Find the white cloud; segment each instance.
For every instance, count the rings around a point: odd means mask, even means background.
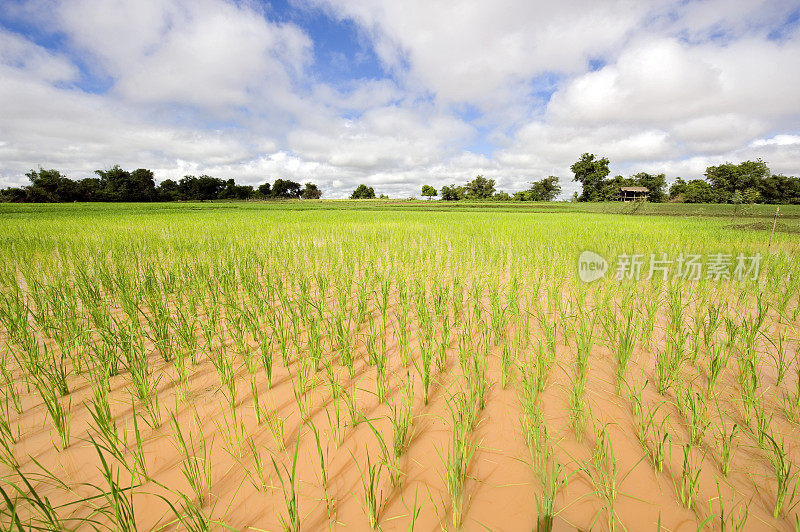
[[[453,145],[458,146],[473,133],[473,128],[456,118],[439,114],[434,110],[430,116],[426,116],[417,109],[384,106],[367,111],[357,120],[342,119],[326,130],[295,130],[288,136],[288,144],[292,151],[305,158],[334,166],[362,170],[366,172],[385,171],[402,171],[407,168],[436,164],[454,152]]]
[[[218,0],[195,0],[188,2],[173,0],[142,0],[135,2],[120,0],[63,0],[56,10],[58,23],[74,45],[98,62],[104,72],[114,80],[114,89],[121,97],[132,101],[176,103],[214,107],[252,104],[255,96],[268,96],[276,90],[290,91],[291,76],[300,73],[310,58],[311,40],[295,25],[270,23],[263,15],[246,4],[237,5]]]
[[[791,146],[800,144],[800,135],[787,135],[777,135],[768,139],[756,139],[749,145],[752,147],[775,146]]]
[[[735,114],[748,118],[773,119],[800,114],[800,93],[792,88],[800,84],[800,38],[781,44],[748,39],[723,47],[708,45],[694,46],[683,44],[672,37],[638,42],[622,53],[617,61],[600,70],[577,77],[553,96],[548,109],[549,116],[554,120],[565,122],[601,123],[611,121],[625,121],[646,124],[661,124],[719,114]]]
[[[39,46],[17,35],[4,31],[0,31],[0,65],[12,68],[32,79],[36,79],[48,82],[67,82],[72,81],[78,76],[78,70],[68,59],[58,56]]]
[[[258,139],[243,139],[240,135],[150,122],[139,116],[135,109],[126,108],[111,98],[53,86],[48,79],[49,69],[26,70],[24,65],[16,67],[7,64],[0,64],[0,164],[5,183],[22,183],[24,171],[38,165],[61,168],[69,173],[85,175],[96,169],[119,163],[129,167],[156,166],[182,159],[198,160],[210,165],[247,159],[250,155],[245,146]],[[276,147],[269,139],[261,139],[261,146]]]
[[[564,88],[554,94],[548,107],[549,118],[561,122],[606,123],[610,121],[632,121],[658,123],[666,119],[692,117],[709,105],[710,101],[720,90],[720,80],[712,65],[695,56],[691,50],[671,39],[643,42],[624,51],[617,62],[604,67],[598,71],[585,74],[574,79]]]
[[[800,175],[800,30],[782,23],[797,7],[796,0],[701,0],[686,2],[620,0],[551,2],[522,0],[451,2],[368,0],[292,0],[308,9],[323,9],[337,19],[352,21],[391,74],[383,79],[327,80],[314,70],[315,35],[293,23],[277,23],[266,8],[248,1],[216,0],[11,0],[5,16],[34,25],[60,43],[55,52],[19,34],[0,29],[0,186],[25,183],[24,172],[40,164],[80,177],[113,164],[154,169],[158,179],[204,173],[255,184],[278,178],[317,182],[328,197],[344,197],[361,181],[393,195],[419,194],[420,185],[461,183],[481,173],[514,191],[533,179],[559,174],[567,196],[576,188],[568,168],[586,150],[610,158],[613,173],[629,174],[642,170],[696,178],[711,164],[761,157],[777,172]],[[88,79],[110,87],[98,94],[80,89]],[[332,52],[330,67],[348,63]]]
[[[720,41],[726,42],[747,35],[768,33],[772,28],[779,25],[793,14],[798,8],[796,0],[696,0],[672,5],[666,5],[661,14],[666,21],[661,28],[671,33],[678,33],[693,42]]]
[[[386,65],[406,77],[410,85],[434,92],[438,98],[447,101],[466,101],[489,105],[498,99],[522,96],[525,92],[528,81],[539,73],[550,71],[573,73],[583,71],[591,57],[600,57],[618,48],[650,8],[644,3],[627,0],[614,0],[600,3],[583,0],[569,0],[561,2],[518,0],[463,2],[432,2],[425,0],[411,0],[404,2],[361,0],[316,0],[337,16],[354,20],[364,28],[375,42],[376,51]]]
[[[676,122],[671,128],[672,135],[675,140],[691,147],[695,151],[713,152],[718,153],[735,149],[754,137],[763,133],[767,128],[766,122],[758,118],[745,116],[734,113],[717,115],[707,115]]]
[[[363,111],[373,108],[390,105],[394,102],[402,99],[404,94],[393,81],[385,80],[358,80],[357,84],[348,91],[335,88],[327,84],[321,83],[314,87],[313,99],[318,103],[341,110],[352,111]]]

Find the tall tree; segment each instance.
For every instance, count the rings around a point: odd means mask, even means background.
[[[423,185],[421,191],[422,195],[428,197],[429,201],[432,197],[437,196],[437,190],[433,187],[429,185]]]
[[[469,199],[486,199],[491,198],[495,191],[495,179],[487,179],[482,175],[478,175],[476,178],[466,184],[464,188],[466,195]]]
[[[231,199],[244,200],[248,199],[252,196],[254,191],[252,186],[246,185],[237,185],[234,179],[229,179],[225,184],[224,188],[220,191],[218,197],[221,199]]]
[[[684,201],[687,203],[716,203],[720,201],[719,195],[707,181],[697,179],[687,182],[683,193]]]
[[[527,190],[514,193],[514,199],[518,201],[551,201],[556,198],[561,191],[559,183],[559,178],[555,176],[548,177],[531,183],[531,187]]]
[[[153,172],[146,169],[138,169],[132,172],[122,169],[118,164],[107,170],[99,170],[95,172],[99,177],[104,196],[109,201],[137,202],[150,201],[155,198],[156,192]]]
[[[648,188],[648,193],[647,200],[651,202],[659,203],[664,201],[665,197],[666,178],[665,174],[652,174],[641,172],[633,176],[636,186],[642,186]]]
[[[800,178],[797,177],[785,176],[781,174],[772,174],[761,183],[760,192],[763,201],[770,203],[791,203],[796,204],[800,203]]]
[[[305,183],[305,184],[301,194],[301,199],[320,199],[322,195],[321,191],[316,184],[309,182]]]
[[[464,187],[454,185],[448,186],[442,186],[441,191],[441,199],[444,201],[457,201],[463,199],[465,195]]]
[[[157,195],[154,172],[148,169],[139,168],[131,172],[131,183],[132,187],[135,191],[130,190],[130,198],[136,198],[129,201],[152,201],[156,199]]]
[[[609,160],[605,157],[597,159],[594,154],[584,153],[579,160],[570,167],[574,175],[573,180],[582,183],[582,192],[579,197],[579,201],[596,201],[600,199],[600,192],[604,179],[610,174],[609,165]]]
[[[759,158],[755,161],[744,161],[738,164],[726,163],[716,166],[707,167],[705,174],[706,178],[713,188],[722,194],[722,196],[731,196],[736,190],[744,191],[750,188],[759,189],[764,180],[769,177],[770,171],[766,163]]]
[[[301,194],[301,187],[299,183],[290,180],[276,179],[272,186],[272,196],[276,198],[287,199],[293,199],[300,198]]]
[[[218,198],[220,191],[226,186],[223,180],[206,175],[202,175],[198,177],[187,175],[179,181],[178,185],[181,198],[187,200],[212,200]]]
[[[0,189],[0,202],[17,203],[23,203],[29,201],[28,193],[25,189],[17,187],[10,187],[5,189]]]
[[[76,182],[76,201],[88,202],[97,201],[107,201],[108,199],[102,185],[101,179],[92,177],[82,179]]]
[[[32,184],[27,189],[27,193],[30,201],[37,202],[50,202],[73,201],[75,199],[75,182],[65,177],[57,170],[53,169],[45,170],[40,167],[38,171],[32,170],[26,174]]]
[[[686,191],[687,185],[686,181],[681,178],[682,177],[677,177],[675,181],[669,188],[669,196],[670,200],[679,200],[684,195]]]
[[[166,179],[160,183],[157,189],[159,198],[163,201],[175,201],[181,199],[179,186],[178,183],[171,179]]]

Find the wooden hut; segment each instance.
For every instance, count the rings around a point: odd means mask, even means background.
[[[649,192],[649,188],[638,186],[630,186],[628,187],[621,187],[621,201],[626,202],[641,200],[646,200]]]

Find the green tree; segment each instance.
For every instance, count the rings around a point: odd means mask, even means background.
[[[746,189],[742,192],[742,199],[743,203],[748,204],[753,204],[758,202],[762,199],[759,192],[755,187],[751,187]]]
[[[257,189],[260,194],[266,198],[271,197],[272,193],[271,186],[269,182],[264,182],[266,183],[261,184]]]
[[[759,192],[763,201],[767,203],[792,203],[796,204],[800,203],[800,178],[796,177],[785,176],[781,174],[773,174],[763,180]]]
[[[166,179],[160,183],[157,189],[158,197],[163,201],[175,201],[181,198],[180,191],[178,183],[171,179]]]
[[[719,202],[719,196],[714,190],[712,186],[707,182],[703,180],[696,179],[688,182],[683,193],[684,201],[687,203],[715,203]]]
[[[92,202],[93,201],[107,201],[108,199],[103,188],[101,180],[98,178],[91,177],[78,180],[76,183],[75,191],[76,201]],[[156,200],[157,198],[157,190],[156,192]]]
[[[198,200],[203,201],[208,200],[212,201],[218,198],[220,192],[226,186],[226,182],[221,179],[216,178],[206,175],[202,175],[198,177],[187,175],[182,178],[178,183],[178,187],[181,199],[188,200]]]
[[[551,176],[535,182],[532,182],[531,191],[533,195],[536,199],[533,201],[553,201],[561,192],[561,187],[559,183],[559,177],[555,176]]]
[[[512,198],[507,192],[503,191],[499,191],[494,194],[491,198],[492,200],[497,201],[510,201]]]
[[[766,163],[759,158],[755,161],[744,161],[738,164],[729,163],[708,167],[705,173],[705,177],[714,189],[719,192],[724,201],[729,201],[732,194],[737,190],[743,191],[749,188],[759,189],[764,181],[769,177],[770,171]]]
[[[466,184],[464,188],[467,198],[472,199],[487,199],[491,198],[495,191],[495,179],[487,179],[481,175],[477,175],[476,178]]]
[[[309,182],[305,183],[305,184],[301,194],[301,199],[321,199],[322,193],[319,189],[316,184]]]
[[[25,175],[30,179],[31,185],[27,187],[27,194],[29,201],[38,202],[50,202],[73,201],[75,199],[75,182],[62,175],[59,171],[54,169],[46,170],[40,167],[38,171],[32,170]]]
[[[187,175],[177,182],[171,179],[164,180],[156,187],[154,173],[150,170],[141,168],[130,172],[116,165],[107,170],[96,170],[96,176],[73,181],[56,170],[31,170],[27,175],[31,182],[29,186],[19,189],[0,189],[0,201],[53,202],[80,201],[126,201],[135,202],[158,201],[232,199],[249,199],[255,192],[250,185],[239,185],[232,179],[224,180],[206,175],[198,177]],[[279,197],[300,197],[300,185],[293,181],[276,181]],[[269,183],[259,186],[259,192],[271,192]]]
[[[272,197],[284,199],[300,198],[301,194],[301,187],[299,183],[289,180],[277,179],[273,184],[271,193]]]
[[[686,191],[687,183],[681,177],[677,177],[675,182],[670,186],[669,191],[669,198],[672,200],[678,200],[682,198]]]
[[[350,199],[375,199],[375,193],[373,187],[368,187],[364,184],[360,184],[353,192],[350,197]]]
[[[597,159],[594,154],[584,153],[579,160],[570,167],[574,175],[573,180],[582,183],[582,192],[579,197],[579,201],[598,201],[600,198],[600,192],[603,182],[610,172],[609,167],[609,160],[606,158]]]
[[[155,176],[153,171],[148,169],[140,168],[131,172],[131,188],[128,189],[130,201],[153,201],[157,199],[157,193],[155,183]]]
[[[443,186],[441,189],[441,199],[445,201],[457,201],[463,199],[465,195],[464,187],[458,186],[454,184],[450,186]]]
[[[531,182],[531,187],[527,190],[514,193],[514,199],[518,201],[551,201],[556,198],[561,191],[559,183],[559,178],[555,176],[550,176],[539,181]]]
[[[248,185],[237,185],[234,179],[230,179],[225,183],[225,187],[219,192],[219,199],[230,199],[245,200],[250,198],[254,192],[253,187]]]
[[[0,189],[0,202],[19,203],[23,203],[29,201],[28,195],[27,191],[23,188],[15,187],[11,187],[4,189]]]
[[[437,190],[433,187],[429,185],[423,185],[422,188],[422,196],[427,196],[429,200],[433,197],[438,195]]]
[[[617,175],[610,179],[606,179],[601,182],[599,188],[595,201],[619,201],[621,194],[621,187],[639,186],[638,185],[634,178],[626,178],[620,175]]]
[[[99,177],[103,194],[108,201],[138,202],[154,200],[157,195],[153,172],[146,169],[138,169],[132,172],[122,169],[118,164],[107,170],[100,170],[94,171]]]
[[[636,186],[640,186],[648,188],[648,194],[647,199],[649,202],[660,203],[664,201],[666,197],[665,191],[666,185],[666,178],[665,174],[651,174],[644,172],[640,172],[632,177],[633,180]]]

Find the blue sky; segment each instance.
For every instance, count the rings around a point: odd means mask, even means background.
[[[313,39],[314,59],[312,70],[315,78],[347,89],[356,81],[366,79],[378,79],[390,77],[391,73],[384,70],[368,39],[354,22],[348,19],[338,19],[329,15],[324,10],[310,6],[297,8],[285,2],[267,2],[267,10],[269,18],[274,11],[276,20],[297,24]]]
[[[284,0],[280,1],[176,0],[10,0],[0,15],[0,186],[25,184],[25,172],[38,166],[57,168],[76,179],[116,164],[154,169],[158,180],[205,173],[255,185],[278,178],[317,182],[328,197],[344,197],[361,182],[396,197],[419,195],[420,185],[460,183],[480,174],[494,178],[503,190],[521,190],[532,180],[558,174],[566,197],[575,190],[568,168],[584,151],[609,157],[614,173],[665,172],[669,179],[700,177],[707,165],[762,157],[775,172],[800,175],[800,12],[800,1],[696,0],[692,1],[572,0],[557,3],[522,0],[443,2],[427,0]]]

